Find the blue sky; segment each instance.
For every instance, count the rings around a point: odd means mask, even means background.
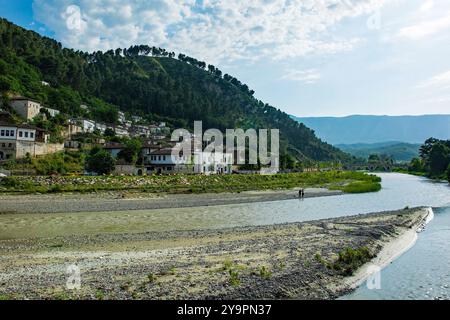
[[[155,45],[186,54],[216,65],[223,71],[237,77],[254,89],[257,97],[291,114],[299,116],[341,116],[353,114],[386,114],[390,115],[413,114],[450,113],[450,2],[445,0],[253,0],[246,1],[230,0],[131,0],[127,1],[107,0],[0,0],[0,15],[15,23],[61,41],[65,46],[89,51],[143,44]]]

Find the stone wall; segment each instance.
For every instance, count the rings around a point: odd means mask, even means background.
[[[17,141],[16,146],[16,159],[25,158],[27,153],[29,153],[31,157],[37,157],[58,152],[64,150],[64,144],[52,144],[37,142]]]

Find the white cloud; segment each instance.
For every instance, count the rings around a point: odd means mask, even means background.
[[[407,38],[413,40],[418,40],[426,37],[431,36],[439,32],[450,28],[450,12],[446,16],[436,19],[421,22],[417,24],[400,29],[398,36],[400,37]]]
[[[421,6],[419,10],[422,12],[426,12],[431,10],[434,6],[435,4],[433,0],[426,0],[428,1],[424,1],[424,2]]]
[[[450,70],[445,72],[444,72],[434,76],[428,80],[424,81],[417,86],[417,88],[425,88],[446,89],[450,88]]]
[[[181,52],[212,62],[241,59],[255,60],[262,59],[280,59],[311,54],[331,54],[352,49],[361,40],[354,37],[346,38],[338,38],[330,34],[329,30],[344,19],[371,14],[382,6],[386,0],[252,0],[245,1],[235,0],[153,0],[149,1],[133,0],[125,1],[111,0],[34,0],[33,6],[36,19],[45,24],[56,33],[57,38],[66,46],[89,51],[110,49],[138,44],[154,45]],[[68,29],[66,8],[71,5],[80,6],[79,28]]]
[[[286,72],[281,78],[283,80],[287,80],[300,82],[306,84],[313,84],[317,82],[321,77],[321,74],[315,69],[308,69],[306,70],[291,70]]]

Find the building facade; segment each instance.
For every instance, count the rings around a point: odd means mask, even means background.
[[[26,125],[15,125],[7,123],[0,123],[0,161],[7,160],[21,159],[28,156],[32,157],[36,157],[64,150],[64,144],[48,144],[48,135],[42,130],[32,126]]]
[[[10,105],[13,110],[23,118],[27,120],[31,120],[37,116],[41,112],[41,108],[42,108],[40,103],[31,99],[25,98],[15,98],[10,100]]]

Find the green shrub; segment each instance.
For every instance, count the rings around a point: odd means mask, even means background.
[[[358,182],[353,182],[345,186],[341,189],[343,192],[350,193],[359,193],[376,192],[380,191],[382,187],[380,183],[376,182],[368,181],[362,181],[364,182],[356,181]]]
[[[338,259],[332,264],[331,263],[331,268],[338,271],[342,271],[346,276],[352,275],[356,270],[364,264],[371,260],[373,257],[367,247],[360,247],[362,248],[355,249],[351,248],[347,248],[339,253]]]

